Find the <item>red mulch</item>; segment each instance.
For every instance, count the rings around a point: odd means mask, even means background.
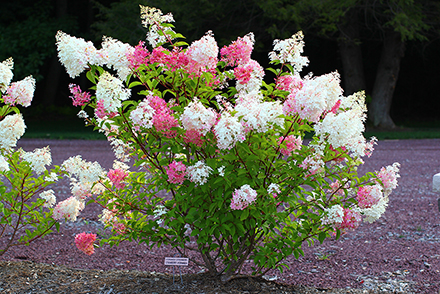
[[[268,275],[280,282],[292,285],[313,286],[319,288],[360,288],[371,289],[381,283],[398,283],[408,285],[408,288],[420,293],[439,293],[440,277],[440,216],[437,200],[440,196],[432,191],[432,176],[440,171],[440,139],[427,139],[425,140],[402,140],[380,141],[371,157],[365,159],[365,164],[359,172],[379,170],[383,166],[397,162],[401,163],[399,186],[390,196],[390,203],[386,213],[380,220],[372,224],[363,223],[358,229],[345,235],[339,240],[326,240],[324,244],[311,247],[304,246],[305,255],[297,260],[293,257],[287,260],[290,269],[281,274],[275,270]],[[89,205],[81,214],[77,223],[63,223],[59,233],[54,233],[25,247],[13,248],[2,257],[0,261],[29,261],[87,269],[101,269],[134,270],[151,272],[172,273],[172,268],[163,265],[165,256],[172,256],[176,253],[167,247],[149,249],[145,246],[127,242],[118,247],[111,248],[107,246],[96,249],[96,253],[91,256],[84,255],[76,249],[73,243],[74,235],[84,231],[103,232],[102,225],[97,221],[100,210],[97,206]],[[53,163],[57,165],[69,157],[79,154],[89,161],[97,161],[106,169],[111,168],[114,158],[107,141],[21,139],[18,146],[28,151],[49,145],[52,151]],[[69,197],[70,190],[67,181],[60,181],[55,189],[59,201]],[[191,263],[188,267],[182,267],[183,273],[198,273],[204,270]]]

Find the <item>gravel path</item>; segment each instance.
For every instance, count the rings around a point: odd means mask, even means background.
[[[380,220],[372,224],[363,223],[358,229],[345,235],[339,240],[326,240],[324,244],[311,247],[304,246],[305,255],[296,260],[292,257],[287,260],[290,269],[281,274],[275,271],[270,273],[267,278],[292,285],[314,286],[319,289],[340,288],[353,288],[402,293],[439,293],[440,283],[440,216],[437,200],[440,196],[432,191],[432,176],[440,171],[440,139],[428,139],[426,140],[402,140],[380,141],[371,157],[365,159],[365,165],[360,169],[361,173],[378,170],[383,166],[397,162],[401,163],[399,186],[391,195],[388,210]],[[81,214],[78,223],[62,223],[60,232],[53,234],[26,247],[12,249],[0,260],[26,260],[50,264],[63,265],[86,269],[99,269],[136,270],[154,272],[171,273],[173,269],[163,265],[164,257],[175,253],[167,247],[149,249],[143,245],[127,243],[115,248],[103,247],[96,250],[96,254],[90,257],[79,253],[73,245],[73,235],[83,231],[99,232],[103,226],[97,221],[100,211],[97,207],[90,205]],[[53,162],[58,165],[70,156],[81,154],[83,158],[92,161],[98,161],[105,168],[110,168],[114,159],[109,145],[106,141],[58,140],[21,139],[18,146],[28,151],[50,145],[52,152]],[[59,183],[55,189],[59,199],[68,198],[70,191],[66,181]],[[194,265],[182,268],[184,273],[198,273],[204,270]]]

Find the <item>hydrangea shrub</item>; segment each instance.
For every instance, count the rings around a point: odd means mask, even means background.
[[[12,246],[27,245],[33,241],[50,233],[54,228],[59,229],[59,224],[53,208],[57,201],[55,193],[50,187],[64,174],[57,165],[50,170],[46,168],[52,164],[51,153],[49,147],[38,148],[31,152],[27,152],[21,149],[16,150],[17,142],[25,132],[26,125],[17,105],[27,107],[31,104],[35,88],[35,80],[31,75],[20,81],[12,82],[14,59],[10,58],[0,63],[0,102],[4,105],[0,106],[0,238],[2,242],[0,248],[0,256],[4,255]]]
[[[85,173],[93,173],[81,195],[103,205],[102,221],[115,232],[110,238],[101,240],[113,245],[126,240],[154,245],[169,244],[183,256],[197,251],[199,258],[190,259],[226,281],[240,275],[246,260],[253,260],[252,273],[260,276],[270,269],[288,267],[282,261],[292,254],[298,259],[305,241],[310,244],[357,228],[362,220],[372,223],[384,213],[390,192],[397,186],[399,163],[394,164],[362,176],[357,175],[357,169],[363,162],[362,157],[371,155],[376,143],[374,138],[367,142],[363,135],[366,116],[365,96],[363,92],[344,97],[338,72],[318,76],[299,74],[309,61],[302,55],[304,44],[301,31],[287,40],[275,40],[269,59],[274,68],[265,69],[251,57],[255,39],[251,32],[220,49],[211,31],[191,44],[184,43],[182,34],[175,33],[172,14],[164,15],[159,9],[141,6],[141,22],[149,30],[145,40],[134,47],[105,36],[100,50],[91,43],[59,31],[56,37],[60,60],[72,78],[84,72],[93,84],[93,93],[81,90],[76,84],[70,86],[74,105],[81,105],[80,117],[106,135],[115,152],[116,160],[113,169],[100,173],[84,168]],[[313,138],[304,140],[307,133],[313,133]],[[134,90],[140,99],[132,99]]]

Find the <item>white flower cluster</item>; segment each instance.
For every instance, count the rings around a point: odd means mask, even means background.
[[[172,37],[168,36],[172,33],[175,33],[171,28],[167,27],[159,27],[158,25],[154,24],[149,28],[149,30],[146,36],[146,39],[151,46],[151,47],[155,48],[167,42],[167,38],[166,35],[170,38]],[[163,31],[160,33],[158,32]]]
[[[130,45],[109,37],[103,37],[102,48],[98,50],[94,46],[92,42],[79,38],[73,37],[59,30],[56,35],[58,55],[60,61],[65,67],[67,72],[71,78],[74,78],[81,74],[88,66],[88,64],[99,65],[105,65],[117,71],[119,77],[124,81],[130,73],[129,62],[126,54],[135,50]]]
[[[102,53],[95,48],[92,42],[88,41],[87,43],[84,39],[80,38],[73,37],[59,30],[56,35],[56,43],[58,51],[58,56],[60,61],[65,67],[67,72],[72,79],[78,76],[88,67],[88,63],[98,65],[104,64],[105,59]]]
[[[21,114],[15,114],[11,115],[7,115],[0,123],[0,149],[9,149],[16,146],[17,141],[24,133],[26,127],[23,118]]]
[[[13,71],[12,73],[13,65],[14,65],[12,57],[9,58],[0,63],[0,91],[2,92],[6,91],[6,90],[10,83],[13,77]]]
[[[155,111],[149,104],[148,99],[143,99],[145,100],[141,101],[135,109],[131,111],[130,115],[130,119],[133,123],[133,127],[137,130],[141,128],[150,129],[153,125],[153,117],[155,113]]]
[[[56,193],[51,189],[46,191],[45,191],[39,194],[40,198],[44,199],[46,201],[44,205],[42,206],[47,207],[53,207],[53,206],[56,202],[56,197],[54,193]]]
[[[212,168],[205,164],[204,161],[199,161],[194,164],[194,165],[187,167],[186,171],[188,176],[189,176],[190,181],[198,184],[202,185],[206,183],[210,174],[211,172],[212,174]]]
[[[134,51],[134,48],[128,44],[122,42],[113,38],[104,36],[102,44],[102,49],[104,52],[106,59],[106,65],[112,68],[117,71],[118,76],[123,82],[131,72],[130,65],[127,55],[128,54]]]
[[[10,171],[8,170],[10,170],[9,165],[9,164],[6,160],[4,156],[0,155],[0,172]]]
[[[157,205],[155,210],[153,211],[154,215],[154,219],[155,218],[158,220],[156,221],[159,225],[160,224],[164,221],[161,219],[160,219],[163,214],[164,216],[167,212],[168,211],[166,207],[162,205]]]
[[[87,113],[83,110],[80,110],[77,115],[80,119],[81,118],[85,119],[89,117]]]
[[[73,222],[76,221],[78,215],[79,215],[80,211],[84,209],[85,204],[81,201],[78,201],[73,195],[65,200],[58,203],[56,206],[53,211],[53,218],[57,220],[65,219]]]
[[[47,176],[43,179],[46,181],[58,181],[58,177],[56,173],[52,172],[48,175],[50,176]]]
[[[273,194],[274,193],[278,194],[279,193],[281,192],[280,187],[278,184],[272,183],[271,183],[268,188],[267,190],[269,195]]]
[[[109,140],[116,158],[121,161],[126,162],[130,161],[129,160],[129,156],[128,155],[132,148],[121,140],[114,137],[108,138],[108,140]]]
[[[274,40],[274,44],[273,51],[269,53],[269,58],[271,61],[278,60],[283,63],[288,63],[293,65],[296,72],[301,72],[302,68],[308,65],[309,61],[307,57],[301,56],[304,50],[304,42],[303,40],[304,36],[301,30],[289,39],[281,40]]]
[[[214,130],[217,140],[217,147],[222,150],[226,149],[230,149],[234,146],[236,142],[243,142],[245,139],[245,134],[244,129],[242,125],[235,116],[231,116],[229,112],[224,112],[221,117],[218,123],[215,125]]]
[[[247,127],[258,132],[266,132],[270,124],[274,124],[282,126],[284,123],[284,119],[280,117],[283,113],[283,109],[281,104],[279,101],[271,102],[260,102],[253,100],[247,102],[247,101],[237,104],[235,108],[236,113],[235,116],[240,117]]]
[[[113,76],[109,72],[104,72],[100,77],[96,87],[96,97],[97,101],[102,100],[104,109],[109,112],[116,112],[122,105],[121,101],[128,100],[131,94],[131,90],[124,88],[123,84],[121,80]]]
[[[113,169],[120,169],[126,171],[128,171],[130,167],[126,164],[123,162],[116,160],[114,160],[113,167]]]
[[[222,166],[217,169],[219,173],[220,176],[224,177],[225,174],[224,173],[225,166]]]
[[[190,102],[185,108],[183,113],[181,117],[182,124],[185,130],[196,130],[203,135],[207,135],[206,134],[216,122],[217,114],[211,109],[206,108],[202,103],[195,98],[194,101]]]
[[[36,149],[32,152],[22,152],[21,156],[23,160],[30,163],[31,167],[31,168],[36,174],[40,174],[44,172],[46,170],[46,166],[50,165],[52,162],[51,154],[49,146],[47,146],[43,148],[38,148]]]
[[[241,189],[235,189],[235,190],[232,196],[231,204],[231,208],[235,210],[242,210],[246,208],[257,199],[257,192],[253,189],[247,184],[244,185],[239,188]]]
[[[140,5],[142,24],[144,27],[148,28],[149,25],[152,25],[157,23],[161,23],[168,22],[166,23],[175,22],[171,13],[164,15],[163,14],[161,10],[153,7],[144,6]]]
[[[383,213],[385,212],[386,208],[388,205],[388,197],[382,197],[378,203],[374,205],[369,208],[366,208],[361,210],[363,214],[364,218],[364,221],[367,222],[371,223],[375,221],[380,218]]]
[[[93,183],[99,181],[100,177],[103,175],[104,171],[98,162],[88,162],[82,159],[80,154],[74,157],[71,157],[63,162],[62,169],[68,173],[71,177],[76,176],[80,182]]]
[[[78,201],[83,201],[86,199],[91,196],[92,183],[88,182],[79,182],[74,178],[70,178],[71,191],[73,196],[75,196]]]
[[[99,219],[100,223],[101,222],[105,225],[109,225],[113,223],[113,222],[117,220],[117,217],[115,216],[115,212],[112,211],[107,209],[103,209]]]
[[[317,77],[311,77],[309,76],[304,79],[302,89],[296,92],[296,95],[290,99],[286,100],[285,103],[294,105],[293,110],[299,114],[301,119],[305,119],[311,122],[318,122],[322,114],[326,111],[330,111],[337,102],[338,100],[343,98],[342,93],[342,89],[340,86],[340,79],[338,73],[334,72]]]
[[[343,221],[344,211],[342,206],[338,205],[335,205],[329,208],[325,208],[324,210],[327,216],[323,219],[322,223],[325,224],[329,224],[342,223]]]
[[[367,150],[366,142],[363,133],[365,129],[364,124],[366,117],[364,110],[363,112],[364,107],[356,107],[336,114],[332,113],[328,113],[323,120],[315,125],[315,131],[317,136],[326,137],[328,142],[335,148],[340,147],[345,147],[356,156],[364,156]],[[365,102],[361,101],[351,105],[359,105]],[[363,96],[356,96],[360,99],[363,99]]]

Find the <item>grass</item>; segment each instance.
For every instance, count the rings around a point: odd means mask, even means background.
[[[76,120],[64,120],[42,121],[32,121],[27,120],[25,121],[27,126],[26,131],[23,137],[24,138],[57,139],[72,139],[95,140],[106,140],[105,136],[101,133],[97,131],[93,131],[93,127],[86,127],[83,121],[78,119]]]

